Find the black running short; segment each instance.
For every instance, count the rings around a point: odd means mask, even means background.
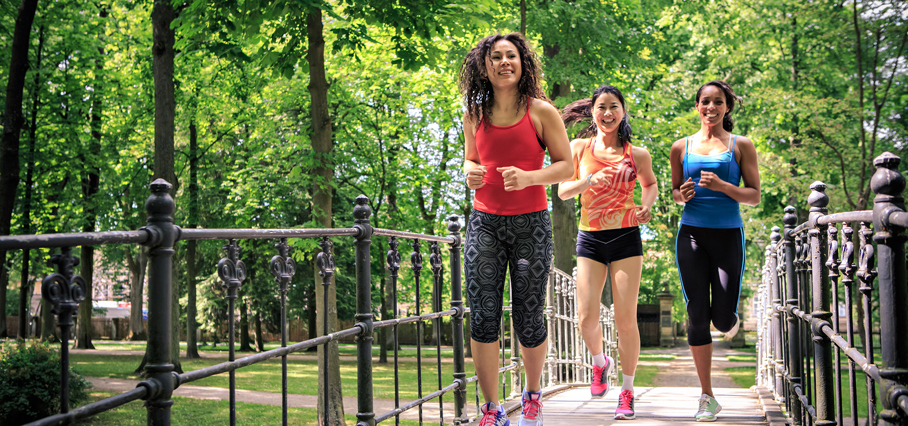
[[[588,258],[603,264],[607,265],[614,261],[636,256],[642,256],[643,252],[639,227],[634,227],[595,231],[579,231],[576,245],[578,257]]]

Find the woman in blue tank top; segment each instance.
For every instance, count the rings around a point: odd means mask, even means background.
[[[714,421],[721,408],[714,396],[711,385],[711,360],[713,349],[710,333],[710,322],[729,338],[737,332],[739,319],[737,311],[745,260],[743,224],[738,204],[757,206],[760,201],[760,179],[754,142],[743,136],[731,134],[734,124],[731,116],[737,99],[729,84],[719,80],[706,83],[697,92],[695,102],[701,125],[700,132],[676,141],[672,146],[670,156],[672,175],[673,200],[685,206],[676,242],[676,260],[688,314],[688,341],[700,381],[702,394],[695,417],[697,421]]]

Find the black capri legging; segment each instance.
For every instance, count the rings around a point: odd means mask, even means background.
[[[681,224],[676,242],[676,261],[680,276],[688,314],[688,342],[690,346],[699,346],[711,343],[710,322],[721,332],[727,332],[735,325],[744,267],[746,259],[743,228],[720,229],[696,227]]]
[[[521,344],[527,348],[534,348],[546,341],[547,333],[543,312],[545,307],[546,289],[553,251],[551,222],[548,210],[518,215],[497,215],[474,210],[471,214],[467,227],[464,255],[465,263],[465,276],[470,308],[471,337],[479,343],[492,343],[499,339],[506,269],[510,271],[511,281],[512,309],[511,313],[516,334]]]

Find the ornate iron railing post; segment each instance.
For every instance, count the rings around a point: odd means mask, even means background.
[[[893,214],[905,212],[905,203],[901,194],[906,185],[905,178],[897,171],[901,159],[887,151],[873,160],[877,169],[871,180],[871,187],[876,194],[874,199],[873,218],[875,234],[873,238],[876,243],[879,254],[879,264],[877,268],[879,283],[881,354],[885,367],[879,371],[883,382],[880,391],[883,407],[880,416],[881,424],[908,424],[908,403],[899,406],[899,398],[904,404],[908,398],[908,338],[908,314],[904,308],[908,303],[908,285],[906,281],[904,229],[889,222]]]
[[[386,255],[387,268],[389,272],[391,293],[391,306],[390,319],[396,319],[398,310],[397,290],[401,258],[400,253],[398,249],[399,245],[397,238],[392,236],[389,242],[389,249]],[[395,409],[400,408],[399,379],[399,335],[398,324],[392,325],[392,335],[394,363],[394,368],[393,375],[395,390],[394,395]],[[395,417],[395,424],[399,426],[400,420],[399,415]]]
[[[776,226],[772,228],[772,232],[770,236],[771,243],[770,248],[770,285],[772,325],[772,343],[774,355],[773,362],[773,375],[777,397],[784,400],[784,378],[782,374],[783,369],[782,312],[782,291],[781,282],[778,270],[779,268],[779,243],[783,237],[780,233],[780,228]]]
[[[357,308],[355,316],[357,326],[361,328],[360,334],[356,337],[357,345],[357,366],[358,408],[357,417],[359,426],[371,426],[375,424],[373,408],[372,362],[373,320],[371,301],[371,263],[370,248],[373,229],[369,221],[372,212],[366,196],[362,195],[355,198],[354,217],[354,228],[358,230],[355,246],[355,261],[357,292]]]
[[[290,249],[286,238],[282,238],[280,242],[274,245],[278,250],[279,254],[274,256],[270,262],[270,268],[279,286],[281,302],[281,347],[287,347],[287,322],[286,299],[290,281],[295,272],[295,264],[293,260],[289,255]],[[283,354],[282,359],[282,424],[286,426],[288,422],[288,407],[287,356]]]
[[[329,323],[330,319],[329,289],[335,268],[335,261],[332,252],[332,243],[328,237],[324,237],[318,244],[323,250],[316,255],[316,266],[319,271],[319,275],[322,279],[323,293],[323,306],[325,310],[322,323],[323,329],[323,335],[328,335],[330,330]],[[329,386],[331,373],[329,347],[334,342],[326,342],[322,348],[322,365],[324,369],[322,388],[325,391],[322,397],[323,405],[324,425],[330,424],[331,400],[332,391]]]
[[[546,304],[544,312],[547,319],[548,332],[550,337],[547,352],[546,366],[547,372],[547,379],[544,384],[547,386],[553,386],[556,382],[556,373],[557,363],[556,348],[558,344],[558,336],[556,324],[555,297],[556,297],[555,284],[555,280],[556,274],[554,270],[554,262],[552,268],[549,272],[546,293]]]
[[[429,261],[433,274],[432,311],[437,312],[441,311],[441,290],[443,282],[443,277],[442,258],[439,244],[436,240],[430,243],[430,254]],[[436,359],[438,368],[437,373],[437,381],[438,389],[443,388],[443,382],[441,370],[441,347],[442,335],[441,318],[433,318],[433,333],[435,337],[436,345]],[[444,419],[443,398],[439,398],[439,418],[440,424],[444,424]]]
[[[874,345],[872,337],[873,323],[871,312],[873,285],[877,272],[875,268],[875,250],[871,241],[872,231],[866,222],[861,222],[861,228],[859,232],[859,242],[860,250],[858,268],[856,275],[861,282],[859,289],[861,296],[861,301],[865,314],[863,327],[865,331],[863,345],[865,358],[872,364],[874,357]],[[868,424],[876,424],[877,418],[875,382],[869,375],[865,375],[867,392]]]
[[[846,319],[847,337],[847,342],[850,347],[854,347],[854,324],[853,320],[854,296],[854,280],[856,268],[854,261],[853,229],[848,222],[844,222],[842,232],[842,255],[839,267],[842,277],[842,283],[845,288],[845,301],[847,309]],[[851,357],[848,357],[849,374],[850,406],[852,420],[852,424],[858,424],[858,412],[856,386],[855,364]]]
[[[458,388],[454,391],[455,403],[454,425],[459,425],[470,421],[464,414],[464,410],[466,403],[466,379],[464,353],[464,339],[463,324],[464,312],[462,288],[461,253],[462,247],[461,226],[458,216],[452,215],[448,217],[448,235],[455,239],[449,248],[449,257],[451,272],[451,306],[456,312],[452,318],[453,357],[453,380],[458,383]]]
[[[223,283],[222,287],[226,289],[227,293],[226,297],[228,301],[228,360],[232,362],[235,358],[235,303],[238,291],[246,277],[246,270],[245,265],[239,258],[242,252],[242,248],[237,243],[235,239],[230,239],[228,244],[222,247],[227,256],[218,262],[218,274]],[[235,370],[229,370],[229,401],[230,425],[236,425]]]
[[[420,240],[414,239],[412,243],[411,264],[414,280],[416,303],[415,311],[417,316],[421,315],[420,280],[421,272],[423,265],[423,258],[420,252],[421,248]],[[423,321],[417,321],[416,324],[417,368],[417,399],[423,398],[422,389],[422,369],[421,358],[422,336],[422,329]],[[418,411],[420,425],[423,421],[423,406],[419,405]]]
[[[811,207],[809,215],[810,262],[811,278],[811,326],[814,356],[816,407],[817,420],[815,424],[819,426],[830,426],[835,424],[833,411],[835,396],[833,392],[832,359],[831,343],[820,328],[824,325],[828,325],[832,315],[829,311],[830,303],[830,283],[828,274],[823,273],[827,255],[827,225],[823,225],[818,222],[821,217],[827,214],[828,197],[825,193],[826,185],[818,181],[810,185],[812,191],[807,201]]]
[[[146,372],[149,378],[142,383],[149,389],[146,396],[147,420],[149,425],[158,426],[170,426],[170,409],[173,404],[171,397],[174,388],[173,367],[171,356],[172,265],[173,245],[178,236],[179,230],[173,223],[174,201],[169,192],[173,186],[162,179],[157,179],[150,184],[151,194],[145,204],[147,215],[147,224],[143,229],[150,235],[146,244],[149,248],[148,296],[148,332]]]
[[[42,286],[42,297],[53,305],[52,313],[57,314],[57,323],[61,331],[60,337],[61,341],[61,413],[69,413],[69,338],[71,329],[73,325],[73,313],[77,310],[80,303],[85,298],[87,286],[83,278],[78,275],[74,275],[74,266],[79,265],[80,259],[71,255],[71,247],[63,247],[60,254],[54,254],[48,262],[57,266],[58,272],[44,278]]]
[[[798,307],[798,272],[795,268],[795,237],[791,235],[797,220],[794,207],[788,205],[784,210],[783,221],[784,225],[783,246],[785,256],[786,282],[786,309],[788,325],[789,362],[787,374],[790,386],[790,392],[795,396],[788,399],[793,424],[800,425],[802,408],[800,401],[796,396],[802,385],[801,380],[800,329],[798,316],[794,315],[793,310]]]

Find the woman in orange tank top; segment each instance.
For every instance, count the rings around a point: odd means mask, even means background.
[[[577,101],[565,107],[561,117],[567,125],[591,119],[591,123],[571,144],[574,172],[572,178],[559,184],[559,195],[562,200],[581,195],[581,217],[577,245],[577,297],[581,334],[593,357],[592,397],[603,397],[608,389],[608,377],[614,366],[614,360],[603,353],[601,328],[599,323],[600,301],[607,274],[611,277],[618,342],[618,352],[622,363],[623,383],[614,419],[629,420],[635,417],[634,407],[633,380],[640,350],[640,340],[636,317],[636,311],[642,268],[642,243],[638,225],[647,223],[658,192],[650,155],[646,149],[630,144],[632,133],[623,96],[616,87],[605,85],[598,88],[590,99]],[[635,205],[633,194],[638,179],[642,188],[642,205]]]

